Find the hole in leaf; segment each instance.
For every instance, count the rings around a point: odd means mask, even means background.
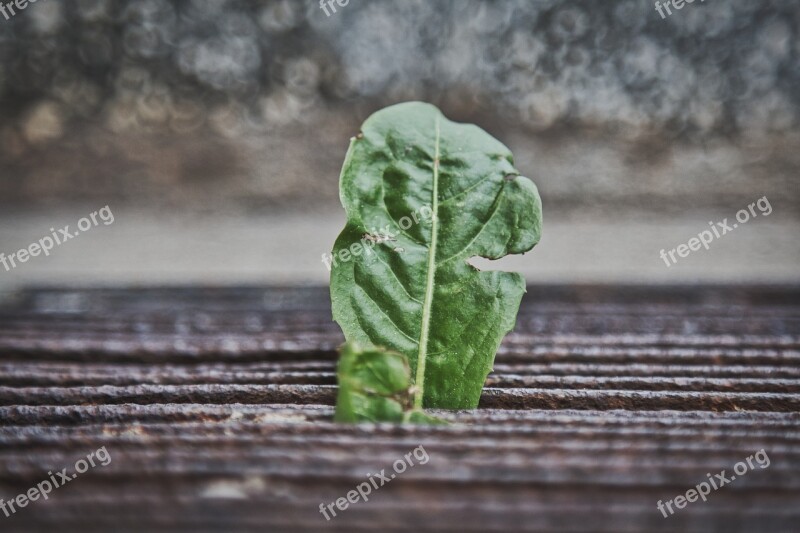
[[[468,264],[469,264],[480,271],[501,271],[512,272],[519,271],[524,260],[522,253],[517,255],[508,255],[499,259],[490,259],[479,256],[474,256],[467,260]]]

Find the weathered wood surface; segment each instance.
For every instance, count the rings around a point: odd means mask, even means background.
[[[330,315],[327,291],[321,288],[275,288],[92,290],[31,290],[0,304],[0,498],[10,499],[104,445],[113,459],[108,466],[94,468],[7,518],[0,512],[1,531],[583,531],[797,531],[800,523],[800,287],[709,287],[620,288],[588,287],[530,287],[515,329],[502,346],[478,411],[441,414],[456,423],[448,427],[344,426],[331,423],[335,389],[335,347],[343,340]],[[421,444],[430,457],[326,523],[318,508],[337,499]],[[755,469],[666,519],[657,509],[657,501],[671,499],[764,448],[771,466]]]

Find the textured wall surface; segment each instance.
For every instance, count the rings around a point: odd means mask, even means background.
[[[301,201],[327,206],[335,200],[338,171],[348,138],[369,113],[386,104],[411,99],[431,100],[455,119],[476,121],[511,146],[523,171],[536,180],[551,205],[576,208],[615,207],[679,210],[688,206],[727,206],[769,194],[783,197],[787,211],[798,205],[798,110],[800,106],[800,3],[793,0],[696,2],[662,19],[649,0],[582,2],[561,0],[481,2],[465,0],[353,0],[327,17],[317,2],[208,0],[171,1],[68,0],[33,4],[0,24],[0,202],[7,206],[43,206],[108,198],[137,204],[176,205],[217,209],[276,207]]]

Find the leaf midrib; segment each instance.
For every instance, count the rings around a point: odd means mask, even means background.
[[[426,279],[426,285],[423,303],[423,309],[415,383],[416,391],[414,401],[415,408],[422,408],[424,388],[425,367],[430,324],[436,265],[436,255],[438,231],[438,180],[440,160],[440,120],[437,114],[435,120],[435,139],[433,169],[431,242],[429,252]]]

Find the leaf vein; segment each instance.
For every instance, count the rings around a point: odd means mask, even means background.
[[[382,307],[362,285],[354,277],[354,281],[356,284],[362,291],[375,305],[378,309],[388,320],[395,328],[396,330],[410,341],[416,344],[418,341],[414,339],[405,332],[386,312]]]
[[[470,241],[459,251],[443,260],[439,263],[440,265],[460,256],[473,244],[486,228],[492,220],[497,212],[498,212],[499,206],[502,200],[502,194],[505,189],[505,185],[503,184],[497,194],[493,203],[492,211],[489,217],[482,225],[480,229]]]
[[[404,292],[409,299],[421,305],[424,303],[413,297],[402,282],[397,274],[387,262],[375,251],[375,254],[379,261],[386,266],[389,271],[398,283],[400,287]]]
[[[435,117],[435,132],[432,193],[432,211],[431,236],[426,277],[426,286],[423,307],[422,320],[415,380],[416,392],[414,402],[416,408],[422,408],[424,393],[424,386],[425,366],[428,346],[428,342],[436,265],[436,255],[438,234],[438,180],[440,161],[440,121],[438,113]]]

